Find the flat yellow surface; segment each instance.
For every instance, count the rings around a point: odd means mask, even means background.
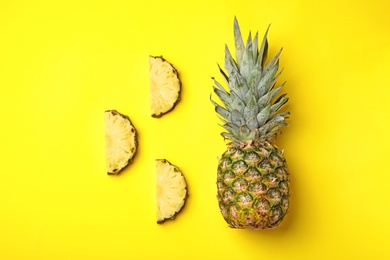
[[[0,116],[1,120],[0,231],[0,259],[186,259],[198,257],[204,259],[390,259],[390,168],[390,72],[390,3],[386,1],[286,1],[173,1],[52,1],[37,0],[33,1],[0,1]],[[234,230],[227,227],[218,209],[216,198],[216,173],[217,157],[225,150],[225,143],[220,135],[219,121],[209,100],[213,84],[211,76],[220,77],[217,64],[223,65],[225,42],[233,49],[233,19],[236,14],[245,38],[249,30],[262,34],[270,23],[270,56],[283,47],[280,63],[284,70],[279,82],[287,81],[285,89],[290,98],[287,108],[293,113],[277,144],[284,150],[292,176],[291,210],[280,228],[264,231]],[[105,109],[115,109],[130,116],[139,133],[139,150],[134,163],[119,176],[107,176],[105,167],[104,114]],[[165,158],[178,166],[187,178],[190,196],[182,213],[174,220],[161,225],[155,223],[155,158]],[[177,67],[183,83],[182,99],[174,111],[159,119],[150,118],[149,101],[148,55],[162,55]]]

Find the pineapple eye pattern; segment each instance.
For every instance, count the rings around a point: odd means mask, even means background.
[[[254,168],[250,168],[244,173],[244,177],[249,180],[253,182],[258,181],[260,181],[262,177],[260,172],[256,169]]]
[[[230,158],[224,158],[222,163],[221,164],[221,168],[223,171],[227,170],[231,163],[231,162]]]
[[[231,157],[233,158],[231,159],[237,160],[242,159],[245,154],[241,149],[236,149],[234,153],[233,153]]]
[[[257,196],[260,196],[265,194],[267,190],[267,186],[260,182],[256,182],[249,185],[248,190],[249,191],[253,193]]]
[[[280,220],[280,219],[282,215],[282,208],[281,210],[280,206],[275,206],[277,207],[273,207],[271,210],[270,218],[269,218],[271,223],[273,224]]]
[[[229,171],[223,175],[223,179],[225,183],[229,183],[236,177],[234,173],[235,172]]]
[[[269,187],[277,187],[279,183],[279,181],[276,175],[274,174],[270,174],[266,175],[263,179],[263,183],[267,185]]]
[[[284,212],[287,212],[289,207],[289,200],[288,196],[283,196],[281,202],[281,206]]]
[[[256,199],[256,200],[253,205],[254,208],[257,213],[262,216],[266,216],[269,211],[271,208],[270,203],[265,199]]]
[[[235,173],[239,175],[240,174],[244,173],[247,169],[248,167],[246,163],[244,161],[240,160],[235,162],[232,165],[232,169]]]
[[[237,196],[237,201],[241,204],[247,206],[249,206],[252,202],[253,198],[250,194],[246,193],[242,193]]]
[[[239,178],[235,180],[232,184],[233,188],[237,193],[242,191],[246,190],[246,189],[248,186],[248,182],[245,180],[241,178]]]
[[[279,187],[280,191],[284,194],[288,194],[289,190],[289,187],[287,182],[285,181],[283,181],[279,183]]]
[[[281,201],[281,194],[279,190],[277,189],[269,189],[267,193],[267,196],[270,202],[274,205],[279,204]]]
[[[223,194],[224,202],[227,203],[233,199],[234,195],[235,194],[233,190],[229,188],[229,189],[226,190]]]
[[[245,161],[249,162],[253,163],[252,162],[257,164],[258,162],[259,164],[262,159],[259,154],[254,151],[250,151],[246,153],[244,158],[245,160]]]

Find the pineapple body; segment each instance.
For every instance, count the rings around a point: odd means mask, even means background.
[[[263,229],[277,227],[288,211],[290,194],[289,189],[290,184],[289,173],[283,153],[274,145],[267,142],[255,143],[257,142],[249,142],[238,145],[230,145],[219,160],[217,175],[217,186],[218,188],[217,197],[221,213],[231,228],[240,228]]]

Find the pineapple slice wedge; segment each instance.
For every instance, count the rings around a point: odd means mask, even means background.
[[[187,184],[184,176],[177,166],[174,165],[165,159],[158,159],[155,161],[156,165],[156,197],[157,223],[160,224],[164,223],[167,219],[174,219],[184,206],[188,195]]]
[[[181,82],[178,76],[178,72],[171,63],[167,61],[161,56],[149,56],[150,70],[150,97],[151,113],[152,117],[158,118],[169,112],[174,109],[174,108],[180,99],[181,89]]]
[[[115,110],[106,110],[105,113],[105,133],[106,153],[107,173],[110,175],[116,175],[120,173],[127,165],[131,164],[136,153],[138,144],[137,131],[127,115],[122,114]]]

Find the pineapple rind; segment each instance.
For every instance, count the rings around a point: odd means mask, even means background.
[[[106,110],[105,113],[105,131],[106,151],[106,155],[107,173],[110,175],[116,175],[120,173],[125,167],[132,163],[134,157],[136,153],[138,144],[137,131],[127,115],[122,114],[115,110]]]
[[[156,165],[156,205],[157,223],[160,224],[164,223],[166,220],[175,218],[177,214],[181,211],[185,204],[187,199],[188,193],[186,180],[183,174],[178,167],[172,164],[165,159],[158,159],[155,161]]]
[[[290,179],[288,170],[283,153],[274,145],[267,143],[256,143],[252,142],[238,146],[230,145],[219,160],[218,166],[217,183],[218,188],[217,197],[221,213],[230,227],[237,228],[265,229],[277,227],[287,213],[289,206],[289,186]]]

